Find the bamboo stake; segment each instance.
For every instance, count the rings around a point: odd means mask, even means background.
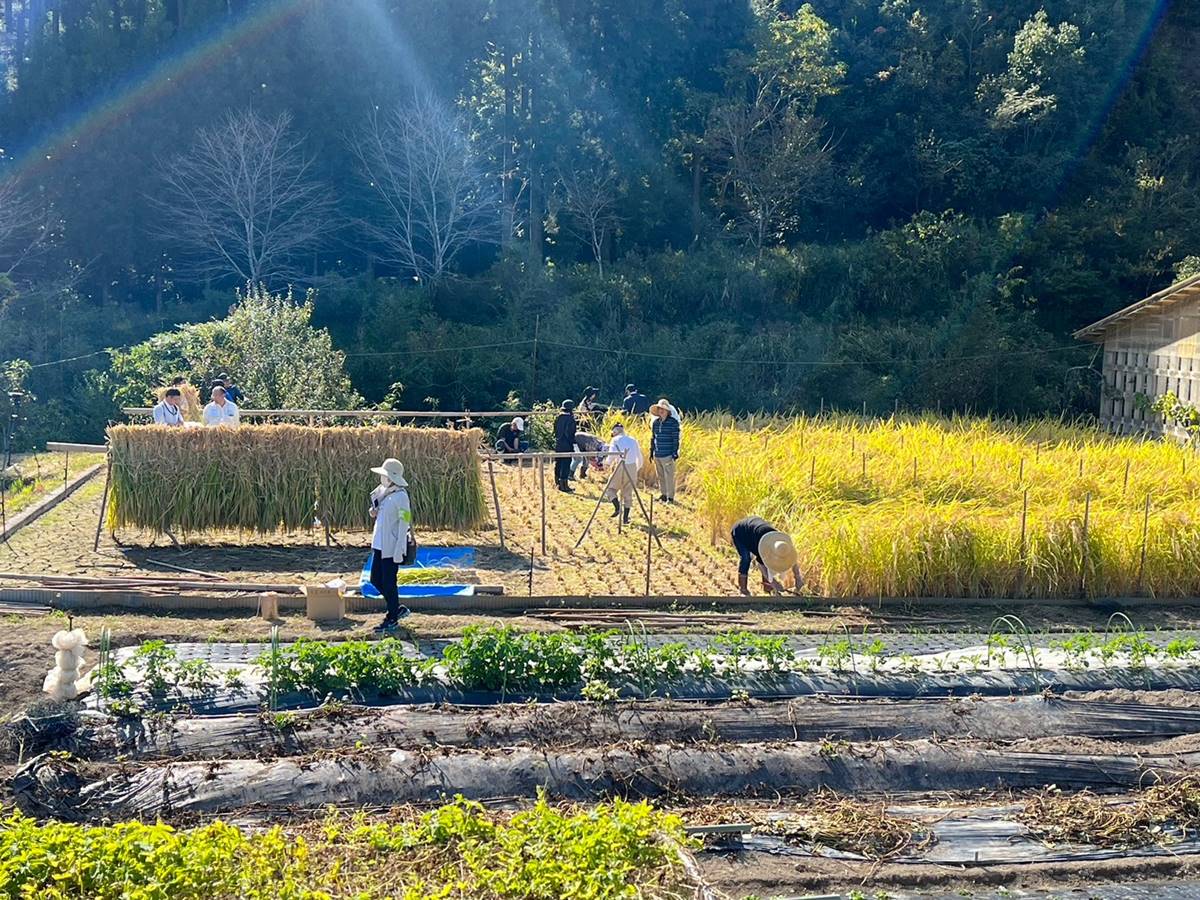
[[[1123,485],[1122,492],[1123,496],[1127,492],[1130,472],[1130,460],[1127,459],[1125,464]]]
[[[64,456],[64,471],[63,486],[66,487],[69,479],[69,451],[65,451]]]
[[[1021,522],[1020,541],[1020,553],[1023,566],[1025,565],[1027,554],[1027,522],[1029,491],[1027,487],[1023,493],[1023,502]]]
[[[101,506],[96,529],[93,548],[94,552],[98,551],[98,547],[108,502],[109,490],[112,466],[111,454],[107,460],[105,478]]]
[[[816,460],[815,455],[811,458],[810,471],[810,478],[809,483],[810,487],[814,486],[815,482],[815,472]]]
[[[862,476],[865,480],[867,476],[867,453],[863,450],[862,457]]]
[[[1085,590],[1086,566],[1088,554],[1088,538],[1090,514],[1090,505],[1091,495],[1089,491],[1085,496],[1085,506],[1082,530],[1080,575],[1079,592],[1081,597],[1085,595]]]
[[[502,550],[507,550],[500,506],[495,478],[493,462],[489,459],[487,463],[488,474],[492,493],[496,517],[500,546]]]
[[[913,481],[915,485],[918,478],[918,461],[915,456],[913,459]]]
[[[1084,460],[1082,455],[1079,460],[1079,477],[1082,478],[1084,474]]]
[[[539,458],[537,461],[538,467],[538,476],[540,492],[541,520],[541,551],[543,556],[546,556],[547,529],[545,467],[543,459]]]
[[[1137,581],[1136,586],[1136,592],[1140,593],[1142,588],[1145,563],[1147,552],[1148,530],[1148,525],[1151,503],[1151,495],[1148,493],[1146,497],[1144,508],[1144,516],[1140,557]]]
[[[1024,457],[1022,457],[1019,464],[1018,485],[1020,487],[1023,483],[1024,475],[1025,461]]]
[[[645,597],[650,595],[653,541],[656,537],[654,525],[654,499],[651,495],[648,516],[648,533],[646,555],[645,584]]]
[[[588,534],[598,512],[600,505],[603,501],[604,494],[608,492],[619,467],[623,467],[625,455],[623,452],[618,463],[614,464],[607,480],[604,488],[598,497],[592,511],[584,530],[575,544],[575,549],[578,549]]]
[[[528,596],[532,597],[533,593],[534,570],[535,562],[535,547],[531,542],[529,570],[528,579]]]

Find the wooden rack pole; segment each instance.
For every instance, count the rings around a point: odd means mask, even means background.
[[[544,460],[540,458],[537,460],[540,495],[541,521],[541,552],[544,557],[546,555],[547,533],[546,496],[545,469]]]
[[[650,596],[652,557],[653,545],[654,541],[657,537],[654,526],[654,499],[651,495],[648,516],[648,533],[646,555],[645,584],[645,596]]]
[[[494,504],[500,544],[502,550],[507,550],[506,545],[500,505],[499,501],[492,460],[488,459],[487,464],[488,472]]]
[[[614,464],[607,480],[604,488],[598,496],[588,521],[583,532],[580,536],[575,545],[575,549],[579,548],[588,534],[597,514],[605,494],[610,488],[618,470],[623,469],[626,452],[622,451],[619,461]]]
[[[93,548],[94,552],[98,551],[98,546],[107,508],[112,466],[111,455],[106,462],[106,471],[103,490],[102,499],[94,540]]]

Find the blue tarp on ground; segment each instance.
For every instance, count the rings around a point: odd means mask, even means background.
[[[419,547],[416,562],[412,568],[466,567],[474,564],[475,549],[468,547],[452,547],[448,548],[428,547]],[[466,596],[471,596],[475,593],[472,585],[419,584],[398,586],[399,597]],[[361,571],[359,589],[362,597],[372,599],[382,599],[380,592],[370,583],[372,555],[368,555]]]

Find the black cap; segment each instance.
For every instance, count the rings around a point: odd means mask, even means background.
[[[634,384],[627,384],[625,388],[626,394],[634,392],[636,388]]]
[[[562,402],[561,408],[565,411],[569,411],[573,410],[575,406],[575,401],[568,399]]]

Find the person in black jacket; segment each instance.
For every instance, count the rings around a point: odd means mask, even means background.
[[[554,421],[555,453],[574,453],[577,424],[573,411],[575,405],[572,400],[564,400],[560,412]],[[572,460],[568,458],[555,459],[555,480],[557,489],[562,492],[574,493],[569,484]]]

